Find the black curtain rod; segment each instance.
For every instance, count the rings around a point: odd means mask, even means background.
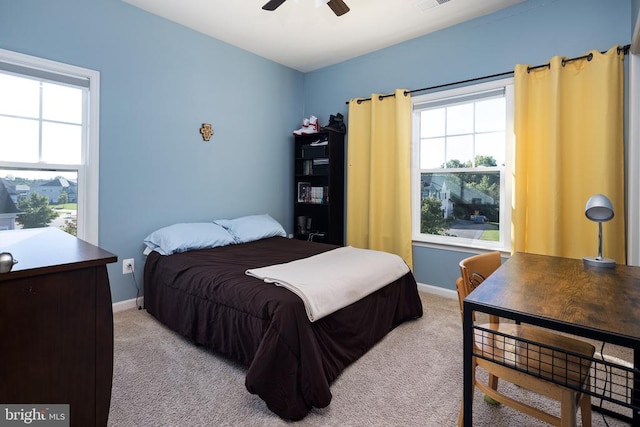
[[[457,85],[504,76],[513,75],[515,71],[509,71],[470,79],[428,87],[406,91],[404,93],[405,96],[412,93],[436,89]],[[589,54],[577,57],[565,59],[562,60],[562,66],[564,66],[570,62],[583,59],[590,61],[593,59],[593,54],[589,52]],[[627,55],[630,49],[630,44],[617,48],[617,53]],[[537,69],[546,67],[550,68],[550,63],[549,63],[528,67],[527,72]],[[387,97],[394,97],[396,94],[387,94],[385,95],[379,95],[377,99],[381,100]],[[371,100],[371,98],[363,98],[356,101],[359,105],[362,102]],[[601,51],[602,55],[608,51]],[[349,101],[345,102],[348,106]]]

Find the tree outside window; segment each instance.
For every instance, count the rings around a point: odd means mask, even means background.
[[[27,197],[19,197],[17,206],[21,213],[17,215],[16,220],[24,228],[32,228],[47,227],[58,215],[55,211],[49,204],[48,197],[40,195],[36,193],[32,193]]]

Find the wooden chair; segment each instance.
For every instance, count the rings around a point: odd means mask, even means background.
[[[474,334],[473,384],[487,396],[494,400],[553,425],[560,426],[575,426],[578,404],[582,412],[582,425],[591,427],[591,396],[549,380],[554,379],[568,385],[588,390],[590,386],[590,367],[595,348],[591,345],[585,342],[554,333],[549,330],[533,326],[501,322],[498,316],[490,316],[488,324],[477,325]],[[466,258],[459,263],[462,277],[456,281],[461,315],[463,311],[463,301],[472,290],[501,265],[500,252],[492,252]],[[560,418],[498,392],[498,379],[503,380],[560,402],[561,412]],[[478,381],[475,374],[477,365],[486,370],[490,376],[487,384]],[[458,425],[462,427],[464,402],[461,403]],[[478,327],[487,329],[488,331],[479,330]],[[540,343],[542,347],[531,343]]]

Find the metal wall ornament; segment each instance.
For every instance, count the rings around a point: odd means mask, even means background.
[[[203,123],[202,126],[199,131],[202,136],[204,142],[205,141],[209,141],[211,137],[214,133],[214,131],[211,124],[209,123]]]

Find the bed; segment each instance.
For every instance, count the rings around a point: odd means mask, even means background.
[[[322,408],[329,405],[332,397],[329,386],[347,366],[359,358],[399,324],[422,316],[422,307],[414,277],[410,272],[360,300],[314,322],[309,321],[302,299],[289,290],[247,275],[246,270],[302,259],[336,249],[334,245],[285,238],[279,234],[245,242],[235,236],[233,244],[223,244],[210,248],[199,248],[163,255],[157,249],[148,253],[144,271],[144,301],[146,310],[163,324],[195,343],[247,366],[245,383],[247,390],[263,399],[269,409],[284,419],[301,420],[313,407]]]

